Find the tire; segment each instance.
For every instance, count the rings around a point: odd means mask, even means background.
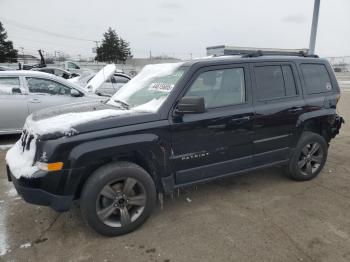
[[[328,147],[327,143],[323,137],[313,132],[306,131],[302,133],[302,134],[291,158],[288,167],[288,176],[292,179],[299,181],[305,181],[310,180],[317,176],[322,170],[326,161],[328,152]]]
[[[148,173],[142,168],[134,163],[126,162],[115,162],[98,168],[88,179],[83,188],[80,200],[81,211],[84,218],[88,225],[98,233],[107,236],[119,236],[133,231],[139,227],[147,220],[156,204],[156,190],[154,181]]]

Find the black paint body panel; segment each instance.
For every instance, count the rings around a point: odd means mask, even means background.
[[[147,170],[155,181],[158,191],[168,193],[181,186],[196,183],[267,166],[286,164],[307,122],[315,119],[324,126],[330,126],[336,117],[336,105],[340,92],[332,69],[326,60],[314,58],[286,57],[261,57],[253,58],[222,58],[203,60],[195,60],[184,64],[188,69],[157,113],[142,113],[130,114],[93,121],[77,127],[79,134],[72,136],[44,136],[38,141],[36,159],[46,152],[48,162],[64,161],[64,171],[44,174],[38,179],[19,179],[16,184],[42,190],[54,195],[79,197],[79,192],[84,183],[94,170],[105,163],[122,159],[136,162]],[[233,68],[238,66],[245,68],[246,94],[246,103],[208,110],[200,114],[175,115],[174,108],[199,73],[219,68]],[[260,64],[287,64],[292,67],[298,94],[293,97],[261,102],[255,97],[256,81],[253,67]],[[303,78],[299,67],[300,63],[319,63],[326,65],[333,87],[331,92],[313,95],[306,95]],[[98,104],[89,107],[105,108],[106,105]],[[44,117],[37,114],[36,119]]]

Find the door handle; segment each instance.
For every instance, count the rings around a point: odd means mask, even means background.
[[[30,100],[30,103],[41,103],[41,100],[37,98],[34,98]]]
[[[232,120],[235,124],[241,124],[250,120],[250,116],[244,116],[246,117],[237,118]]]
[[[301,107],[294,107],[290,109],[289,108],[288,112],[296,114],[297,113],[298,113],[304,109]]]

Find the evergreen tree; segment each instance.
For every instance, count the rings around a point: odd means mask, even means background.
[[[104,33],[101,45],[96,50],[97,54],[95,58],[95,60],[100,62],[117,63],[120,61],[125,62],[127,58],[131,57],[131,52],[129,47],[129,43],[124,40],[125,39],[120,38],[116,32],[116,31],[109,27],[107,31],[107,32]]]
[[[18,51],[17,50],[13,48],[13,42],[11,41],[6,41],[7,37],[7,33],[3,26],[1,22],[0,23],[0,62],[17,62],[17,55]]]
[[[123,62],[124,64],[127,59],[132,58],[131,49],[130,51],[129,43],[124,40],[125,39],[120,38],[120,56],[119,60]]]

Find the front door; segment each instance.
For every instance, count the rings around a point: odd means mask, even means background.
[[[247,65],[233,65],[229,66],[215,66],[203,68],[196,73],[188,85],[184,96],[191,96],[204,97],[206,110],[203,114],[185,114],[179,118],[171,118],[173,155],[171,160],[173,169],[176,174],[176,184],[184,184],[207,179],[236,172],[250,167],[251,165],[253,151],[252,147],[253,137],[253,131],[252,127],[254,112],[252,106],[250,87],[250,80]]]
[[[76,103],[81,101],[80,97],[75,97],[71,96],[71,88],[53,80],[49,79],[34,77],[26,77],[26,83],[28,88],[29,94],[28,102],[30,113],[32,113],[38,110],[43,109],[49,107],[61,105],[65,104]]]
[[[303,112],[305,107],[305,103],[300,88],[300,83],[297,76],[297,71],[293,63],[273,62],[275,63],[258,63],[251,65],[253,74],[253,99],[256,114],[254,120],[254,129],[255,133],[254,142],[254,165],[258,166],[285,160],[289,158],[290,150],[293,143],[293,137],[296,132],[297,121],[299,117]]]

